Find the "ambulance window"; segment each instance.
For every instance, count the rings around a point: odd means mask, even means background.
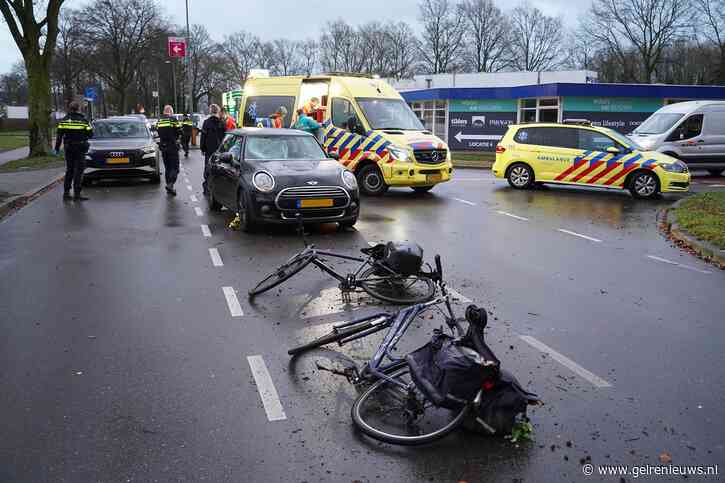
[[[275,113],[280,107],[285,107],[287,111],[287,115],[283,118],[283,127],[288,128],[290,127],[293,115],[295,98],[292,96],[252,96],[247,98],[243,120],[243,127],[256,127],[259,123],[266,125],[271,115]]]
[[[543,128],[528,128],[520,129],[515,136],[515,141],[523,144],[527,144],[545,146],[564,148],[574,148],[576,144],[574,136],[574,130],[569,128],[541,127]]]
[[[359,121],[352,105],[348,100],[340,98],[334,98],[332,101],[332,112],[331,116],[332,124],[337,127],[349,130],[348,122],[351,118],[355,118],[357,124],[359,125]]]
[[[606,149],[613,146],[623,150],[622,146],[609,137],[596,131],[581,129],[575,129],[578,133],[578,149],[590,151],[606,151]]]

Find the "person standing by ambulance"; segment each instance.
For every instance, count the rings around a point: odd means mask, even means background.
[[[212,155],[218,148],[224,138],[226,129],[224,120],[220,119],[220,107],[216,104],[211,104],[209,107],[210,116],[204,122],[201,130],[200,149],[203,154],[205,159],[203,177],[203,190],[205,195],[208,194],[207,180],[209,173],[209,160]]]
[[[81,195],[83,172],[85,168],[85,156],[89,149],[88,141],[93,135],[93,130],[84,115],[80,113],[80,104],[76,101],[69,103],[69,113],[58,123],[55,147],[55,154],[59,151],[61,144],[65,144],[66,175],[65,173],[63,200],[66,201],[71,199],[70,191],[72,186],[74,192],[73,201],[84,201],[89,199]]]
[[[185,157],[188,158],[189,152],[189,144],[191,139],[193,127],[193,123],[189,115],[190,114],[185,114],[181,123],[182,129],[181,143],[185,154]]]
[[[179,147],[178,140],[182,132],[180,123],[172,116],[175,114],[171,105],[164,106],[163,115],[157,124],[157,129],[160,139],[160,144],[165,170],[166,192],[172,196],[176,196],[176,191],[174,187],[179,171]]]

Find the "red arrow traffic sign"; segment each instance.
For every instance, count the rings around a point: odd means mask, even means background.
[[[169,57],[185,57],[186,51],[186,39],[178,37],[168,37],[167,49]]]

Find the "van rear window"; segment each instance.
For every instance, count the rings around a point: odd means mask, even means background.
[[[256,127],[259,122],[266,124],[263,120],[269,119],[271,115],[278,111],[280,107],[284,107],[287,111],[287,115],[283,118],[283,127],[289,128],[291,125],[295,100],[294,96],[249,96],[246,100],[243,122],[243,127]]]

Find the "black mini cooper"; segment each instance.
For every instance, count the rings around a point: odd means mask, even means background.
[[[336,222],[343,228],[351,227],[356,223],[359,212],[359,193],[355,175],[334,159],[329,158],[313,135],[298,130],[284,129],[245,128],[229,132],[216,153],[210,158],[208,180],[208,200],[211,210],[220,210],[222,206],[239,213],[242,231],[250,231],[260,224],[296,224],[298,214],[307,222],[319,223]]]

